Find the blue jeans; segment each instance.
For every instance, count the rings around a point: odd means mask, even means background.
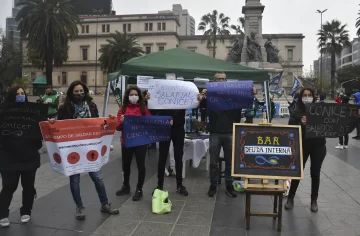
[[[232,133],[211,133],[209,139],[210,145],[209,149],[210,159],[210,179],[211,185],[217,185],[219,177],[220,172],[219,167],[219,159],[221,148],[222,147],[224,152],[225,166],[225,181],[227,186],[232,185],[233,181],[231,174],[232,158]]]
[[[100,171],[96,172],[90,172],[89,174],[91,178],[95,185],[96,190],[98,194],[101,204],[104,205],[108,204],[108,200],[106,192],[104,183]],[[80,174],[75,174],[77,175],[70,176],[70,186],[72,195],[75,203],[78,208],[83,208],[83,205],[80,193]]]

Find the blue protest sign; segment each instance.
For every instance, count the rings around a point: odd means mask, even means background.
[[[254,98],[253,91],[254,86],[253,81],[237,81],[235,82],[215,82],[207,83],[207,109],[215,111],[226,110],[233,110],[249,108],[252,106]]]
[[[170,126],[171,116],[125,116],[123,126],[123,135],[125,143],[126,148],[139,146],[164,141],[170,140],[171,124]]]

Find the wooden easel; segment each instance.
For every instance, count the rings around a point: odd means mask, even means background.
[[[246,197],[246,204],[245,208],[246,208],[245,216],[246,230],[249,230],[250,226],[250,216],[254,216],[273,217],[274,219],[278,218],[278,224],[277,231],[281,233],[282,224],[281,226],[282,220],[282,197],[286,190],[287,189],[286,180],[283,180],[283,184],[279,184],[279,180],[275,180],[275,184],[269,184],[269,179],[265,176],[259,176],[258,179],[261,179],[261,183],[257,184],[249,184],[249,178],[245,178],[245,185],[244,185]],[[251,213],[251,195],[261,195],[274,196],[274,204],[272,213]],[[266,113],[263,113],[263,121],[258,125],[271,126],[271,123],[268,122],[266,118]]]

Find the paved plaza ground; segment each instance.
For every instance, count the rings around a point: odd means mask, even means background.
[[[327,144],[328,153],[324,162],[321,175],[320,193],[318,201],[319,213],[311,213],[310,208],[310,187],[309,162],[306,167],[305,174],[305,180],[301,181],[296,197],[294,210],[289,211],[283,210],[282,233],[276,232],[276,221],[271,218],[252,217],[249,231],[245,231],[244,215],[245,211],[245,194],[240,194],[234,199],[226,196],[223,183],[215,198],[208,198],[207,193],[209,183],[204,160],[197,169],[187,167],[186,178],[183,183],[189,191],[189,196],[183,197],[175,192],[176,182],[174,177],[166,177],[165,182],[165,187],[169,192],[173,205],[172,213],[165,215],[154,215],[151,211],[151,193],[156,185],[157,177],[157,151],[152,149],[146,163],[147,169],[146,182],[144,188],[144,198],[138,202],[131,201],[132,195],[119,197],[114,194],[121,186],[122,182],[120,138],[118,133],[113,140],[114,150],[111,154],[111,162],[101,169],[109,198],[113,205],[120,210],[120,214],[116,216],[109,216],[100,212],[100,204],[93,184],[89,176],[85,174],[81,179],[81,191],[86,210],[87,217],[85,221],[77,221],[74,216],[75,208],[71,195],[68,178],[53,172],[46,153],[41,156],[42,164],[37,173],[36,186],[38,197],[35,202],[31,223],[24,225],[20,224],[19,208],[21,204],[21,187],[16,191],[11,207],[10,228],[0,230],[0,236],[135,236],[238,236],[242,235],[261,236],[331,236],[360,236],[360,142],[350,139],[349,150],[338,150],[333,147],[337,144],[337,139],[328,139]],[[255,197],[252,200],[252,210],[257,211],[272,211],[272,198],[264,196]],[[131,186],[133,192],[136,185],[137,175],[135,160],[132,165]],[[109,107],[109,112],[116,114],[118,106],[111,100]],[[275,118],[274,123],[287,124],[288,118]],[[102,107],[102,98],[98,97],[94,100]]]

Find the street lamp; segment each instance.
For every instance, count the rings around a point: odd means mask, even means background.
[[[97,91],[97,72],[98,56],[98,23],[99,13],[102,13],[103,11],[103,9],[93,9],[93,12],[96,13],[97,17],[96,24],[96,56],[95,61],[96,59],[95,66],[95,90],[94,92],[96,95]]]
[[[320,51],[321,53],[320,64],[320,90],[321,94],[323,90],[323,82],[322,84],[323,80],[322,75],[323,65],[322,60],[323,62],[323,50],[322,45],[321,43],[321,47]],[[323,24],[322,17],[323,13],[327,11],[327,9],[323,10],[324,11],[317,10],[316,14],[317,13],[321,14],[321,29],[320,27],[321,31],[323,28]]]

